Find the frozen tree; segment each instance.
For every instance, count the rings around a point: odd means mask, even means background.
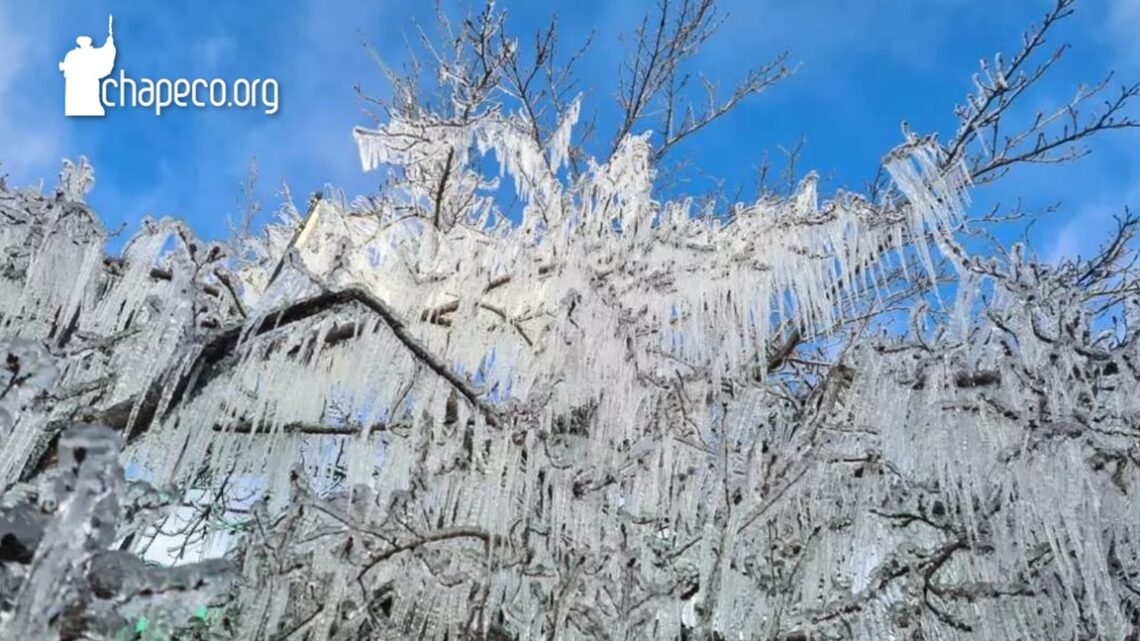
[[[1140,87],[1109,96],[1107,80],[1020,127],[1010,116],[1060,56],[1045,43],[1074,1],[1058,0],[1012,57],[984,61],[949,142],[907,131],[865,196],[842,192],[822,200],[812,173],[791,190],[732,205],[663,190],[674,146],[789,74],[782,57],[751,72],[726,95],[690,86],[692,57],[721,21],[713,0],[663,0],[637,29],[615,93],[621,117],[611,141],[582,119],[584,104],[553,23],[526,47],[508,36],[494,4],[455,22],[440,12],[440,36],[426,38],[404,73],[387,69],[394,88],[372,127],[355,130],[363,167],[385,175],[379,193],[353,201],[316,195],[302,213],[288,204],[262,234],[227,244],[200,241],[180,220],[146,220],[118,258],[107,256],[105,230],[82,200],[94,177],[86,162],[65,166],[58,192],[0,191],[0,315],[9,353],[0,414],[0,471],[15,505],[49,477],[76,475],[56,522],[29,508],[5,512],[0,624],[24,637],[101,638],[152,604],[181,638],[288,639],[1135,639],[1140,609],[1140,283],[1131,214],[1095,258],[1047,266],[1023,246],[977,253],[971,240],[1005,215],[967,216],[968,190],[1021,164],[1066,161],[1094,134],[1138,125],[1125,113]],[[139,509],[124,510],[116,440],[140,487]],[[182,566],[169,578],[139,559],[175,562],[224,555],[225,564]],[[209,607],[198,621],[168,603],[191,590]],[[60,534],[77,523],[92,522],[83,542]]]

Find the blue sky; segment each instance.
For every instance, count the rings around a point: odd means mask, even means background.
[[[400,63],[405,38],[414,35],[414,16],[426,22],[429,3],[386,0],[314,0],[205,3],[183,0],[135,2],[45,0],[37,3],[0,0],[0,169],[12,184],[27,185],[42,179],[50,188],[62,158],[86,154],[96,168],[96,188],[89,198],[109,226],[134,225],[144,214],[184,216],[207,239],[226,236],[226,220],[239,212],[240,185],[253,156],[260,166],[260,197],[267,210],[280,204],[279,186],[286,182],[299,202],[328,183],[352,195],[372,191],[377,178],[361,170],[351,135],[352,126],[369,124],[353,85],[382,96],[387,87],[363,44],[369,43],[387,63]],[[718,38],[700,53],[693,67],[727,86],[745,70],[786,50],[799,72],[673,153],[732,185],[752,180],[764,153],[779,164],[780,150],[805,137],[799,170],[819,170],[827,193],[838,187],[857,189],[874,174],[882,154],[901,141],[899,122],[906,118],[918,132],[953,133],[952,107],[963,99],[979,58],[1015,48],[1023,28],[1052,4],[1049,0],[955,0],[723,0],[728,17]],[[1140,206],[1140,132],[1123,132],[1092,142],[1093,154],[1072,167],[1024,170],[976,194],[976,208],[1022,196],[1027,208],[1062,200],[1061,211],[1033,227],[1037,252],[1049,258],[1089,251],[1110,227],[1112,215],[1126,205]],[[107,14],[114,14],[118,67],[134,78],[275,78],[280,85],[279,112],[267,116],[259,109],[172,109],[157,117],[147,109],[117,109],[101,119],[69,119],[63,116],[63,80],[56,66],[81,34],[104,42]],[[1120,81],[1140,79],[1140,0],[1084,0],[1053,38],[1073,45],[1051,81],[1038,89],[1033,105],[1065,103],[1080,81],[1094,82],[1114,68]],[[595,40],[580,69],[586,112],[612,113],[614,79],[623,45],[618,33],[633,26],[650,2],[585,0],[538,3],[500,0],[518,34],[525,35],[552,13],[559,15],[564,44],[577,44],[593,31]],[[694,191],[707,190],[711,184],[694,174]]]

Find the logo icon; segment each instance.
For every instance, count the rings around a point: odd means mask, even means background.
[[[116,54],[113,33],[113,16],[108,16],[108,36],[102,47],[92,47],[92,37],[82,35],[76,39],[77,47],[69,51],[59,66],[65,77],[65,115],[86,117],[93,116],[105,116],[105,111],[101,99],[101,79],[109,75],[114,65]]]
[[[157,117],[170,108],[203,107],[263,107],[266,115],[276,114],[278,106],[278,84],[275,78],[253,79],[238,78],[230,82],[221,78],[129,78],[120,62],[116,75],[112,76],[117,54],[113,31],[113,17],[108,15],[108,35],[102,47],[94,47],[92,37],[82,35],[76,39],[77,47],[68,52],[58,66],[65,79],[65,115],[69,117],[105,117],[107,108],[142,107],[151,109]]]

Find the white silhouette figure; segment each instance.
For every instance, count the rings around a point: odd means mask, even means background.
[[[108,17],[108,36],[103,46],[98,48],[92,48],[92,38],[83,35],[76,39],[78,47],[68,52],[63,62],[59,63],[59,69],[64,73],[66,85],[65,90],[65,116],[104,116],[105,111],[101,102],[100,80],[110,74],[114,64],[116,53],[113,36],[112,17]]]

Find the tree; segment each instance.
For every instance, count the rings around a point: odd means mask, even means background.
[[[213,608],[200,620],[169,618],[182,637],[260,639],[846,639],[1133,638],[1140,613],[1138,394],[1140,390],[1140,283],[1131,214],[1094,259],[1046,266],[1021,246],[979,257],[961,241],[1001,215],[968,218],[966,190],[1022,164],[1070,159],[1091,134],[1137,126],[1125,111],[1140,88],[1131,85],[1090,113],[1085,104],[1107,92],[1107,81],[1019,128],[1007,115],[1060,57],[1045,41],[1075,2],[1058,0],[1012,57],[984,65],[950,142],[913,134],[887,155],[869,196],[841,193],[820,204],[813,174],[793,192],[727,208],[662,198],[658,178],[674,145],[789,73],[780,59],[749,74],[727,98],[690,109],[686,61],[719,23],[713,0],[663,0],[639,28],[616,95],[624,117],[601,161],[574,132],[582,109],[552,23],[526,55],[492,4],[455,24],[440,11],[441,36],[423,40],[432,70],[388,71],[395,90],[372,129],[356,129],[363,165],[387,173],[379,194],[350,203],[315,195],[304,216],[287,206],[263,234],[231,246],[200,241],[178,220],[146,221],[118,259],[107,257],[103,227],[82,200],[94,177],[86,163],[65,166],[57,194],[4,190],[3,328],[9,341],[0,473],[24,507],[6,507],[4,524],[38,512],[37,528],[4,527],[4,625],[17,637],[91,638],[135,615],[139,596],[169,603],[197,593]],[[110,582],[106,568],[134,567],[161,539],[177,542],[167,561],[209,546],[226,547],[229,566],[194,566],[169,589],[161,576]],[[125,456],[150,485],[118,481],[112,433],[75,423],[108,425],[126,445]],[[123,524],[81,545],[50,533],[110,521]],[[93,600],[77,590],[53,603],[46,585],[105,585]],[[94,511],[82,500],[41,501],[61,478],[63,495],[109,497]],[[498,179],[513,182],[521,221],[510,222]],[[124,485],[146,500],[122,500]]]

